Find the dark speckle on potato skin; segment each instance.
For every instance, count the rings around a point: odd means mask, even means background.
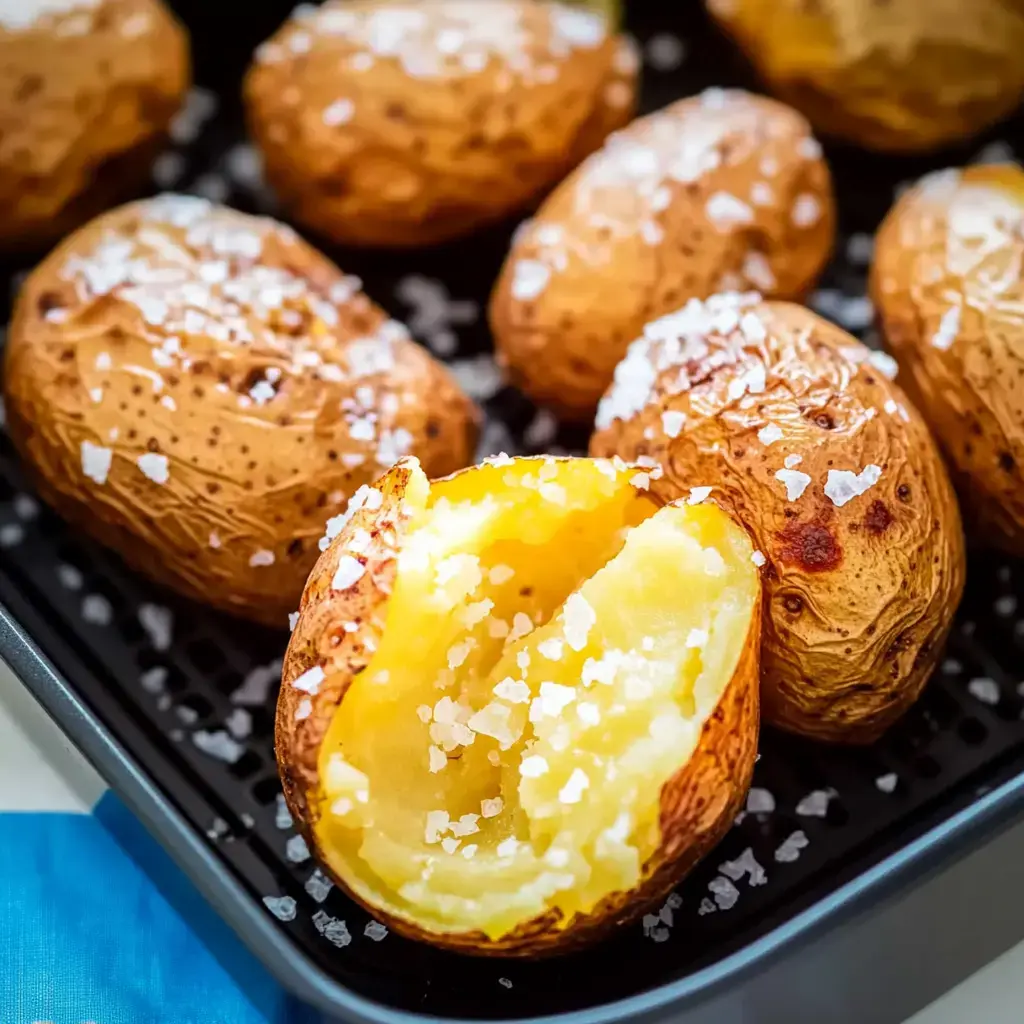
[[[777,557],[784,563],[812,573],[830,572],[839,568],[842,563],[842,549],[832,531],[826,523],[827,514],[819,514],[814,520],[788,524],[778,535]]]
[[[865,525],[870,532],[877,536],[884,534],[895,519],[884,501],[876,499],[871,504],[865,517]]]

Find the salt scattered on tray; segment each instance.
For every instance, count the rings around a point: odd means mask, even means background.
[[[388,930],[386,926],[375,920],[371,920],[366,925],[364,929],[364,935],[368,938],[375,942],[379,942],[388,936]]]
[[[541,409],[537,412],[525,430],[523,436],[524,443],[531,448],[541,448],[551,443],[557,434],[558,424],[556,417],[548,410]]]
[[[800,851],[808,846],[809,842],[805,833],[801,830],[796,830],[775,850],[774,859],[780,863],[792,863],[799,859]]]
[[[16,546],[24,540],[25,534],[25,530],[21,523],[14,522],[0,526],[0,548],[11,548]]]
[[[151,169],[151,175],[154,186],[162,190],[168,190],[176,186],[186,171],[186,158],[180,153],[171,149],[161,154],[155,159]]]
[[[1016,612],[1017,606],[1017,600],[1015,596],[1011,595],[1003,595],[995,601],[993,607],[997,614],[1003,617],[1010,617]]]
[[[1001,692],[998,684],[994,679],[987,677],[977,677],[970,680],[967,685],[968,692],[976,699],[982,703],[991,706],[997,705],[1001,697]]]
[[[139,608],[137,614],[139,623],[147,634],[154,648],[158,651],[166,651],[171,646],[173,631],[173,615],[169,608],[144,602]]]
[[[751,847],[747,847],[734,861],[727,861],[720,865],[718,869],[720,873],[735,882],[747,877],[749,885],[753,887],[764,885],[767,881],[766,872],[756,858]]]
[[[94,625],[103,626],[109,625],[113,618],[113,610],[109,601],[100,594],[90,594],[85,597],[82,603],[82,616],[86,622]]]
[[[334,945],[340,948],[348,946],[352,940],[346,924],[343,920],[333,918],[324,911],[320,910],[312,916],[312,921],[318,932]]]
[[[84,583],[84,579],[82,573],[75,567],[66,563],[62,563],[57,566],[57,573],[58,579],[62,586],[69,590],[76,591],[81,589]]]
[[[307,894],[317,903],[323,903],[333,887],[333,883],[318,869],[315,869],[306,881],[304,887]]]
[[[310,858],[310,852],[307,844],[304,838],[299,835],[294,835],[287,841],[285,850],[287,859],[293,863],[302,863]]]
[[[39,505],[31,495],[20,493],[14,497],[12,505],[16,516],[23,521],[27,522],[35,519],[39,513]]]
[[[740,893],[732,881],[720,874],[708,883],[708,890],[712,893],[715,903],[720,910],[730,910],[738,901]]]
[[[293,824],[293,820],[283,793],[276,794],[275,817],[275,827],[281,830],[285,830],[291,828]]]
[[[297,905],[295,899],[289,896],[276,897],[270,896],[263,897],[264,904],[275,917],[284,922],[288,922],[294,920],[296,916]]]
[[[493,357],[488,354],[481,354],[468,359],[455,361],[449,364],[448,368],[452,372],[463,391],[471,398],[477,401],[485,401],[493,397],[504,385],[502,374]]]
[[[644,49],[646,62],[653,70],[664,73],[673,71],[679,68],[685,59],[686,55],[686,48],[683,42],[675,35],[668,33],[658,33],[648,40]]]
[[[898,776],[894,773],[887,773],[876,778],[875,783],[877,789],[882,792],[890,794],[894,792],[898,784]]]
[[[200,730],[192,734],[192,740],[196,747],[210,756],[230,764],[234,764],[241,758],[245,751],[244,747],[223,730],[210,731]]]
[[[244,740],[252,734],[252,716],[244,707],[235,707],[225,721],[225,726],[235,739]]]
[[[752,787],[748,793],[746,804],[746,812],[754,814],[768,814],[775,810],[776,804],[775,799],[771,792],[766,789],[758,787]]]
[[[814,790],[802,799],[796,806],[796,815],[811,817],[826,817],[829,803],[831,799],[838,795],[834,789],[829,788],[824,790]]]
[[[513,985],[512,981],[506,977],[498,977],[498,983],[507,989],[511,989]]]
[[[168,669],[163,666],[155,666],[141,673],[139,681],[142,689],[148,693],[156,695],[163,692],[168,676]]]
[[[231,694],[230,699],[233,703],[250,706],[260,706],[266,703],[272,687],[280,681],[282,666],[282,661],[278,659],[265,666],[256,666],[245,676],[241,685]]]

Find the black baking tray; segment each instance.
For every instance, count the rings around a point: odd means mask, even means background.
[[[1024,566],[995,555],[972,553],[967,591],[946,655],[917,706],[875,746],[861,751],[828,749],[765,730],[749,806],[716,849],[665,904],[639,923],[589,952],[545,962],[479,961],[386,936],[365,912],[325,885],[283,813],[272,748],[273,702],[286,633],[260,630],[181,600],[133,574],[114,555],[87,542],[31,497],[8,440],[0,430],[0,654],[145,822],[247,944],[292,992],[331,1018],[392,1023],[417,1014],[452,1020],[560,1018],[591,1022],[684,1015],[698,1009],[859,910],[924,877],[930,867],[984,839],[1024,808],[1024,695],[1017,678],[1024,641]],[[483,309],[514,225],[426,253],[343,252],[314,238],[348,272],[362,276],[369,293],[456,368],[482,399],[488,417],[481,452],[580,451],[586,434],[565,429],[494,379]],[[273,211],[244,137],[238,94],[240,78],[251,51],[288,13],[279,3],[252,3],[241,9],[216,2],[175,4],[192,30],[199,84],[172,148],[154,172],[159,185],[204,194],[248,210]],[[873,344],[864,291],[870,237],[901,183],[937,166],[1012,155],[1024,138],[1024,124],[1017,118],[970,146],[929,160],[893,160],[827,145],[840,203],[840,235],[835,258],[811,303]],[[650,110],[709,85],[751,84],[729,45],[708,25],[698,3],[628,0],[626,22],[645,52],[643,108]],[[2,267],[13,293],[35,256]],[[285,897],[295,900],[294,918],[283,922],[264,904]]]

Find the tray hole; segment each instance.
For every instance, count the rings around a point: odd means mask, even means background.
[[[1004,721],[1018,721],[1021,717],[1021,703],[1019,699],[1013,698],[1009,698],[1004,694],[1003,699],[995,706],[994,711],[997,717]]]
[[[140,645],[146,642],[147,637],[137,620],[137,616],[133,614],[129,614],[120,618],[118,622],[118,628],[121,635],[127,644],[134,646]]]
[[[988,730],[982,722],[975,718],[970,716],[963,719],[959,724],[957,730],[958,734],[963,741],[970,745],[975,746],[984,743],[988,736]]]
[[[229,770],[232,775],[239,779],[247,779],[258,772],[262,766],[262,760],[256,753],[251,750],[247,750],[238,760],[229,766]]]
[[[251,790],[253,797],[260,805],[265,806],[269,805],[275,802],[278,794],[282,791],[280,779],[275,775],[259,780],[253,785]]]
[[[934,758],[928,755],[922,755],[915,760],[914,765],[914,769],[920,777],[927,779],[935,779],[941,772],[941,767],[938,761]]]
[[[946,690],[936,687],[931,687],[925,691],[925,712],[939,729],[947,728],[961,715],[961,708],[954,698]]]
[[[850,816],[848,811],[839,797],[833,797],[829,802],[826,811],[825,820],[830,826],[837,827],[845,826],[849,821]]]
[[[204,638],[190,642],[187,647],[187,654],[193,664],[201,673],[214,673],[224,666],[224,657],[220,648],[214,641]]]

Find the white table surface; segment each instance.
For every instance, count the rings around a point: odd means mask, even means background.
[[[88,810],[106,787],[103,782],[87,764],[2,661],[0,665],[0,811],[42,809],[57,811]],[[1024,941],[911,1018],[906,1024],[1020,1024],[1024,1019]],[[25,784],[28,777],[32,779],[31,788]]]

